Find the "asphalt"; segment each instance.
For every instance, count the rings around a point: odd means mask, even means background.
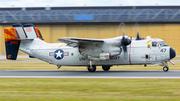
[[[73,71],[55,70],[19,70],[0,70],[0,78],[176,78],[180,79],[180,71],[172,70],[167,71],[169,72],[163,72],[162,70],[158,71],[132,71],[128,70],[114,71],[110,71],[106,72],[102,71],[97,71],[93,73],[91,73],[87,71]],[[24,59],[26,60],[18,60],[14,61],[6,60],[1,60],[0,62],[44,62],[40,60],[28,60]],[[18,58],[28,58],[28,56],[26,55],[19,55]],[[4,59],[6,58],[5,55],[0,55],[0,59]],[[173,60],[173,62],[180,62],[180,60]]]
[[[87,71],[74,71],[50,70],[51,71],[47,70],[0,70],[0,78],[176,78],[180,79],[180,71],[171,70],[167,72],[164,72],[160,70],[158,71],[132,71],[128,70],[124,71],[125,70],[119,71],[110,71],[106,72],[102,71],[97,71],[93,73],[91,73]]]

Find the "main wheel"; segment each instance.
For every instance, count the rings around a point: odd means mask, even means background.
[[[169,67],[165,66],[164,68],[163,66],[163,71],[166,72],[169,70]]]
[[[110,66],[102,66],[102,68],[104,71],[108,71],[110,68]]]
[[[96,66],[94,65],[93,64],[91,68],[89,64],[88,66],[88,71],[91,72],[95,72],[96,70]]]

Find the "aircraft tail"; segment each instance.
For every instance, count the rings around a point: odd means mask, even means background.
[[[31,40],[32,40],[36,38],[42,39],[43,41],[43,38],[40,32],[39,28],[34,28],[34,25],[32,24],[24,24],[24,28],[22,25],[23,24],[13,24],[11,28],[5,28],[4,31],[5,42],[6,50],[6,58],[12,60],[16,60],[20,44],[22,42],[30,39]]]
[[[12,60],[16,60],[20,44],[21,41],[19,35],[17,34],[17,30],[14,28],[5,28],[4,31],[5,42],[6,52],[6,58]]]
[[[40,28],[35,27],[35,30],[39,38],[40,39],[44,40],[39,29]]]

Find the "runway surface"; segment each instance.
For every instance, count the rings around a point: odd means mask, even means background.
[[[171,70],[167,72],[159,71],[128,71],[130,70],[124,71],[110,71],[106,72],[102,71],[97,71],[93,73],[91,73],[87,71],[69,71],[53,70],[55,71],[49,70],[29,70],[0,70],[0,78],[180,78],[180,71]]]

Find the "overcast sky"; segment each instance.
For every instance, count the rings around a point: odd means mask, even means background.
[[[180,0],[0,0],[0,7],[44,7],[48,6],[53,7],[70,6],[121,6],[147,6],[160,5],[158,6],[167,5],[180,5]]]

